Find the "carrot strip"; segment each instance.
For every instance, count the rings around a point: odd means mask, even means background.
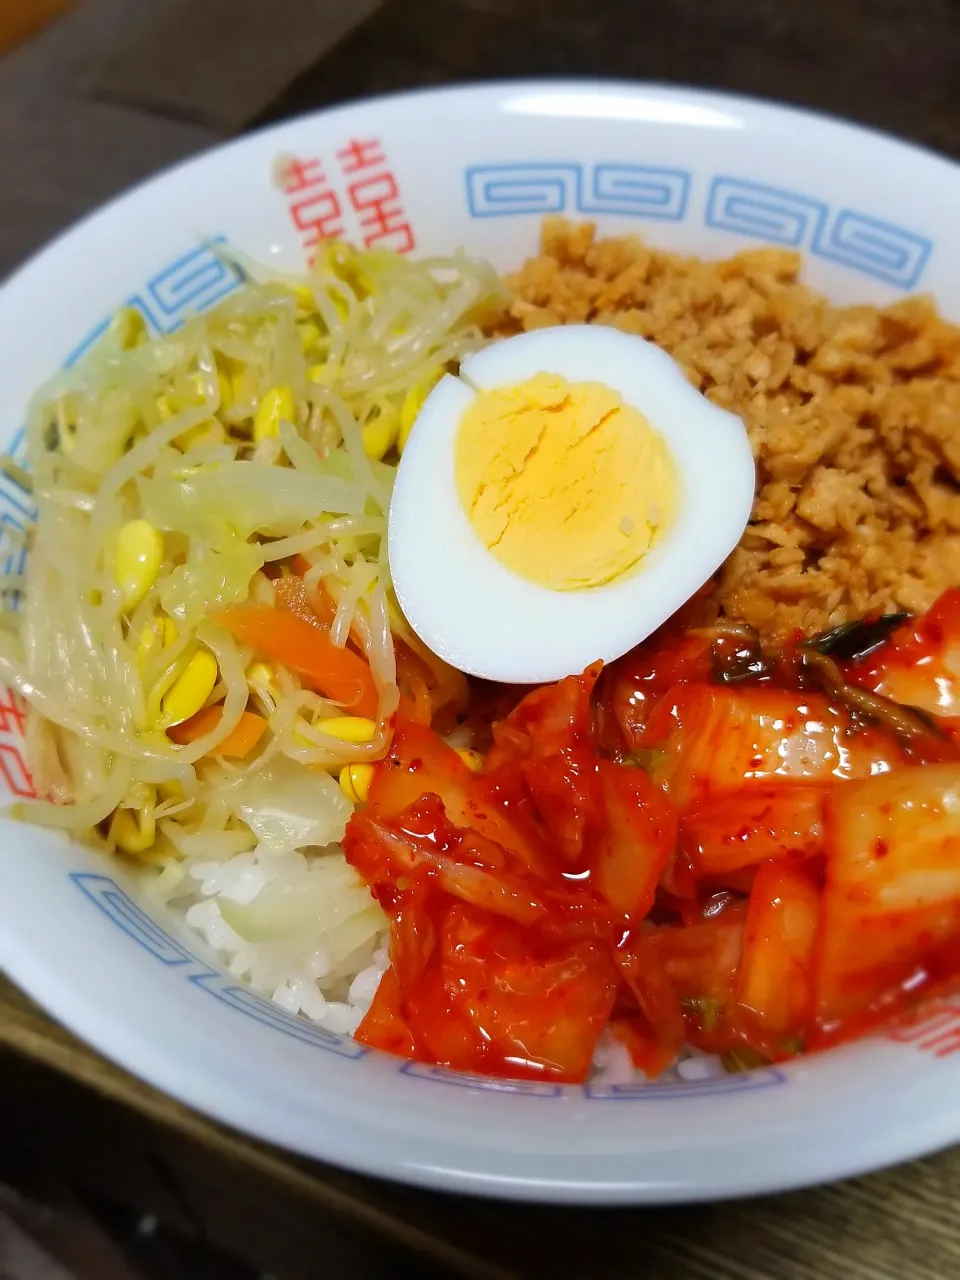
[[[338,606],[321,581],[313,592],[308,593],[302,577],[286,576],[275,581],[274,586],[277,603],[328,633],[333,626]],[[361,639],[356,626],[352,624],[347,643],[358,653],[363,654]],[[302,561],[302,556],[294,558]]]
[[[319,616],[308,596],[302,578],[291,575],[285,575],[273,582],[276,606],[294,614],[315,627],[329,631],[333,618],[332,609],[329,620]]]
[[[425,667],[414,653],[402,640],[395,638],[394,642],[399,683],[406,716],[414,722],[430,726],[433,716],[433,707],[430,689],[424,674]]]
[[[285,609],[257,603],[246,603],[218,611],[212,619],[226,628],[236,639],[295,672],[314,690],[348,708],[358,716],[376,718],[378,697],[369,665],[349,649],[333,645],[324,632],[301,617]]]
[[[215,754],[229,757],[240,758],[246,756],[256,746],[267,727],[267,720],[256,712],[244,711],[236,727],[215,749]],[[179,745],[186,745],[210,733],[220,721],[223,707],[216,705],[205,708],[186,721],[168,730],[169,737]]]

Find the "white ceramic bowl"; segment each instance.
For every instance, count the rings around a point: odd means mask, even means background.
[[[211,305],[239,282],[201,242],[223,238],[259,260],[297,267],[316,229],[426,254],[464,246],[508,269],[534,250],[542,214],[595,218],[603,232],[638,232],[655,244],[703,254],[729,254],[762,241],[797,247],[807,255],[806,280],[838,300],[887,302],[915,289],[934,293],[947,315],[960,316],[960,169],[928,153],[837,121],[733,97],[639,85],[529,82],[445,90],[365,102],[286,123],[203,155],[152,180],[79,224],[21,270],[0,290],[0,442],[15,441],[28,395],[60,365],[75,360],[117,306],[131,300],[155,330],[169,332],[190,308]],[[0,821],[0,964],[52,1014],[122,1066],[225,1123],[288,1148],[374,1174],[487,1195],[600,1203],[678,1201],[775,1190],[854,1173],[925,1152],[960,1138],[960,1006],[911,1028],[777,1068],[700,1082],[619,1089],[500,1083],[399,1061],[292,1018],[221,974],[173,921],[143,912],[118,866],[52,835]],[[0,792],[26,789],[18,704],[6,693],[0,702]],[[29,521],[30,498],[2,479],[0,521]],[[281,154],[300,161],[286,195],[271,180]]]

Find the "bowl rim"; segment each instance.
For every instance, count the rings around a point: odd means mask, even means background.
[[[305,1156],[329,1160],[344,1168],[440,1190],[455,1190],[493,1198],[578,1204],[687,1203],[782,1191],[859,1174],[936,1150],[960,1137],[960,1104],[929,1112],[923,1125],[891,1115],[880,1153],[866,1143],[839,1159],[835,1149],[826,1148],[774,1172],[728,1170],[723,1184],[704,1178],[698,1186],[636,1184],[617,1187],[567,1179],[495,1177],[469,1169],[469,1155],[458,1167],[416,1159],[392,1158],[364,1143],[350,1144],[349,1126],[325,1134],[326,1149],[319,1155],[315,1141],[284,1139],[284,1146]],[[202,168],[214,156],[242,151],[254,141],[282,135],[288,128],[316,120],[328,125],[362,110],[462,102],[487,105],[494,114],[506,96],[520,93],[597,94],[610,99],[642,93],[667,104],[747,108],[753,123],[775,128],[792,122],[817,132],[880,143],[937,170],[955,182],[960,165],[951,158],[888,133],[829,114],[741,94],[640,80],[557,77],[534,77],[420,88],[351,100],[271,123],[233,139],[212,145],[135,183],[69,225],[0,282],[0,307],[30,292],[35,267],[64,253],[72,239],[109,212],[116,212],[177,176]],[[69,974],[44,967],[39,956],[14,948],[3,960],[5,970],[62,1023],[94,1047],[110,1044],[109,1057],[132,1074],[232,1129],[261,1140],[277,1142],[267,1111],[253,1112],[247,1104],[238,1105],[239,1093],[182,1068],[174,1045],[153,1044],[148,1066],[137,1046],[143,1041],[135,1026],[122,1026],[95,994],[77,988]]]
[[[670,103],[694,99],[699,106],[744,104],[751,112],[770,115],[769,124],[786,117],[827,132],[838,131],[902,150],[916,159],[944,167],[955,176],[960,169],[960,160],[891,132],[838,115],[762,97],[660,81],[617,78],[546,76],[495,79],[424,87],[353,98],[264,124],[236,137],[214,143],[162,167],[126,187],[71,222],[0,279],[0,297],[48,255],[60,249],[73,234],[142,193],[217,156],[243,150],[252,140],[262,139],[317,118],[327,121],[367,108],[414,105],[422,100],[461,100],[486,97],[497,98],[534,89],[552,93],[591,92],[610,98],[643,91]]]

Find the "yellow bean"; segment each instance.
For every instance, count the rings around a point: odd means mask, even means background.
[[[135,653],[138,662],[143,663],[157,645],[164,648],[172,646],[176,642],[177,636],[177,627],[171,618],[165,616],[145,625],[141,632]]]
[[[146,323],[142,314],[138,309],[131,306],[127,306],[119,310],[111,323],[110,330],[116,337],[121,348],[127,350],[137,347],[147,341],[149,337]]]
[[[303,314],[309,315],[316,310],[316,302],[313,291],[307,284],[299,284],[293,287],[293,291],[297,299],[298,310]]]
[[[305,353],[318,346],[322,337],[322,333],[318,324],[312,320],[306,320],[298,323],[297,328],[300,340],[301,348]]]
[[[341,770],[339,776],[339,784],[345,796],[355,804],[363,804],[367,802],[375,768],[371,764],[353,763],[344,766]]]
[[[264,394],[257,408],[254,418],[253,437],[255,442],[278,435],[280,421],[284,419],[294,424],[296,407],[292,389],[286,385],[280,385],[271,388]]]
[[[363,717],[339,716],[320,721],[315,727],[319,729],[324,733],[351,743],[365,743],[371,741],[376,734],[377,726],[374,721]]]
[[[443,370],[438,370],[412,386],[405,397],[400,410],[399,421],[398,448],[400,452],[405,448],[418,415],[427,397],[442,374]]]
[[[379,461],[384,457],[396,441],[398,432],[398,420],[396,414],[380,413],[364,425],[361,433],[364,452],[368,458]]]
[[[218,424],[216,420],[211,418],[204,421],[178,435],[175,440],[179,448],[185,452],[204,443],[213,443],[216,438]]]
[[[150,788],[151,793],[137,810],[126,808],[120,808],[115,811],[110,826],[110,835],[116,847],[129,854],[134,855],[144,853],[156,840],[156,820],[155,815],[156,793],[154,789]]]
[[[164,728],[168,728],[187,720],[202,709],[217,682],[218,668],[216,660],[208,650],[200,649],[193,657],[162,699],[161,705]]]
[[[456,753],[472,772],[477,773],[482,772],[484,767],[484,757],[481,753],[471,749],[463,748],[457,748]]]
[[[166,421],[186,408],[201,404],[205,401],[206,381],[202,374],[196,373],[188,380],[193,388],[192,393],[186,396],[173,392],[165,392],[157,397],[156,402],[161,421]],[[228,374],[218,368],[217,379],[220,401],[219,413],[225,411],[232,404],[234,396],[233,385]],[[194,432],[209,428],[209,423],[190,429]]]
[[[307,376],[310,381],[329,388],[334,385],[340,375],[340,368],[333,362],[317,362],[307,367]]]
[[[116,577],[123,591],[125,608],[133,608],[141,601],[156,581],[162,563],[164,546],[162,534],[146,520],[135,520],[123,525],[118,534],[116,554]]]
[[[157,407],[161,421],[166,421],[173,417],[177,410],[171,396],[167,393],[163,393],[156,398]]]
[[[234,370],[231,375],[232,403],[241,402],[245,403],[255,399],[259,380],[259,371],[251,365],[245,365]]]
[[[274,686],[274,673],[272,668],[264,662],[254,662],[246,669],[246,678],[249,685],[255,688],[271,690]]]

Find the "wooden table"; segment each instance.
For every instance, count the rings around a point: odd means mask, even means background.
[[[226,1131],[134,1080],[68,1035],[8,985],[0,983],[0,1082],[4,1106],[0,1166],[15,1153],[186,1232],[200,1233],[286,1280],[355,1275],[371,1280],[403,1274],[493,1277],[642,1277],[646,1280],[946,1280],[960,1273],[960,1149],[838,1186],[719,1206],[660,1210],[573,1210],[502,1205],[396,1187],[287,1156]],[[317,69],[301,77],[261,119],[271,119],[369,93],[472,78],[536,74],[611,75],[696,83],[777,98],[861,119],[960,157],[960,99],[956,92],[959,19],[954,0],[873,0],[869,5],[851,0],[661,0],[391,0]]]

